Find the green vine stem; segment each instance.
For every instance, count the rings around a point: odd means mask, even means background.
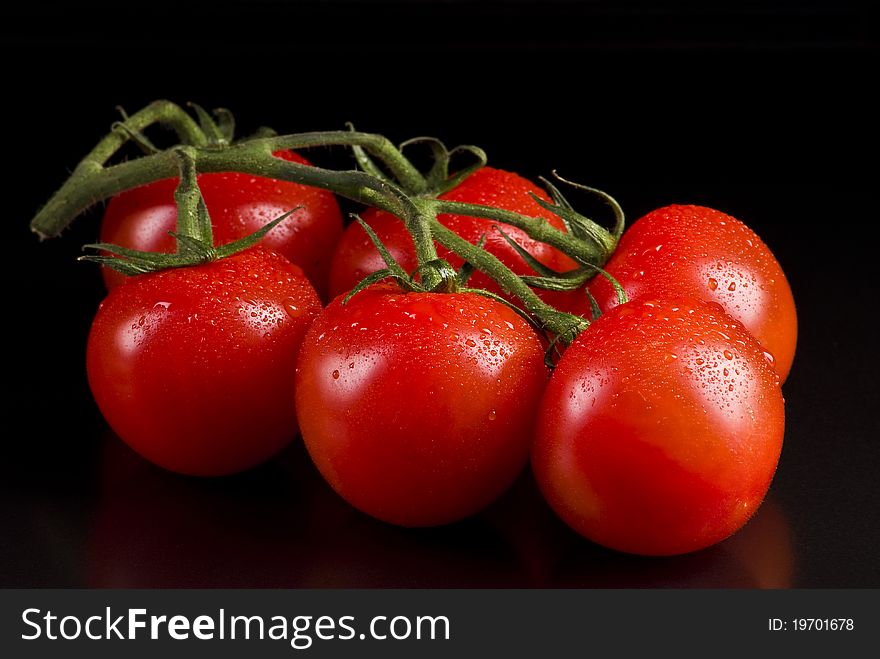
[[[349,146],[356,144],[370,150],[396,171],[398,177],[421,176],[390,142],[380,135],[342,131],[331,131],[258,138],[219,149],[198,149],[197,164],[200,173],[233,171],[300,183],[324,189],[357,202],[380,208],[400,217],[407,197],[401,192],[389,195],[389,190],[398,190],[394,184],[364,172],[330,170],[279,159],[272,155],[274,151],[333,145]],[[75,169],[72,175],[38,212],[30,223],[31,229],[42,238],[56,237],[79,215],[95,204],[122,192],[154,181],[177,176],[176,161],[171,151],[164,151],[105,167],[103,163],[123,144],[127,136],[113,133],[102,141]],[[491,207],[426,198],[434,213],[454,213],[486,218],[521,228],[534,238],[557,248],[578,260],[598,265],[604,263],[602,253],[594,246],[552,226],[542,218],[533,218]]]
[[[486,164],[487,156],[481,148],[471,145],[461,145],[450,150],[438,139],[431,137],[417,137],[405,141],[397,147],[401,155],[407,147],[418,145],[427,146],[431,153],[433,164],[427,173],[419,180],[415,179],[390,179],[361,146],[353,145],[351,148],[359,167],[363,170],[381,179],[393,182],[398,185],[409,195],[435,198],[459,185],[468,176]],[[459,167],[451,174],[450,167],[453,157],[468,154],[471,158],[471,163]],[[349,130],[355,131],[353,125],[348,123]]]
[[[431,227],[434,237],[440,244],[494,279],[508,295],[515,295],[530,313],[538,318],[542,327],[556,335],[562,343],[567,345],[582,331],[589,326],[589,321],[581,317],[559,311],[541,300],[539,296],[513,272],[492,254],[465,240],[433,218]]]
[[[558,229],[540,217],[531,217],[498,208],[461,202],[433,199],[430,202],[436,213],[456,214],[487,219],[511,225],[523,230],[532,238],[556,248],[577,260],[602,266],[608,257],[593,244],[579,239],[571,234]]]
[[[199,125],[177,105],[160,100],[121,122],[80,162],[70,177],[31,221],[31,229],[42,238],[55,237],[79,215],[93,204],[140,185],[177,176],[181,149],[192,161],[192,167],[199,173],[231,171],[298,183],[324,189],[357,202],[386,211],[404,220],[412,236],[420,266],[419,274],[425,289],[432,290],[440,285],[443,276],[439,269],[425,264],[438,263],[435,240],[496,280],[508,294],[516,295],[545,328],[567,342],[588,324],[585,319],[560,312],[542,302],[530,287],[492,255],[460,238],[437,220],[438,213],[459,213],[489,219],[519,227],[536,239],[561,249],[583,264],[601,265],[609,255],[599,242],[586,240],[577,229],[590,221],[575,213],[557,191],[550,189],[555,204],[538,202],[561,217],[569,232],[557,229],[541,218],[533,218],[490,207],[441,200],[427,196],[410,196],[401,189],[426,189],[427,180],[393,144],[381,135],[348,131],[313,132],[278,136],[264,131],[261,136],[226,145],[231,136],[232,122],[227,111],[215,111],[219,124],[203,110],[198,112]],[[272,155],[279,150],[331,145],[357,147],[383,162],[395,180],[361,171],[336,171],[280,159]],[[184,146],[157,152],[141,132],[152,124],[162,124],[174,130]],[[150,155],[112,165],[106,165],[127,141],[136,140]]]
[[[318,145],[349,145],[355,142],[379,149],[386,143],[396,153],[392,144],[380,136],[339,131],[256,139],[220,149],[198,149],[196,157],[200,173],[233,171],[289,181],[326,189],[355,201],[377,206],[396,214],[401,212],[402,193],[396,199],[396,203],[390,203],[387,191],[395,186],[362,172],[352,171],[335,171],[283,160],[272,155],[274,151],[287,148],[301,148]],[[177,165],[172,151],[168,150],[106,167],[88,157],[76,168],[71,176],[31,220],[31,229],[42,238],[56,237],[80,214],[93,205],[129,189],[177,175]]]
[[[191,147],[179,145],[172,150],[178,164],[180,179],[174,193],[177,210],[176,231],[171,232],[177,247],[175,253],[141,251],[107,243],[87,244],[83,250],[94,250],[101,253],[82,256],[79,260],[95,262],[128,276],[150,273],[172,268],[192,266],[226,258],[256,245],[266,234],[300,208],[294,208],[278,217],[251,234],[219,246],[215,246],[212,225],[207,208],[198,186],[197,173]]]
[[[234,171],[259,176],[265,176],[319,187],[361,203],[379,207],[400,216],[402,193],[391,204],[387,189],[397,186],[386,179],[362,173],[332,171],[274,158],[273,152],[284,149],[297,149],[321,146],[346,146],[368,151],[383,162],[405,190],[426,190],[427,180],[385,136],[353,131],[313,132],[289,135],[260,137],[220,148],[206,148],[210,141],[202,128],[179,106],[168,101],[156,101],[119,124],[86,155],[68,179],[31,221],[31,229],[42,238],[56,237],[79,215],[93,205],[123,191],[158,180],[175,176],[177,171],[176,161],[169,151],[161,151],[136,159],[110,166],[106,164],[126,142],[140,136],[145,129],[157,123],[173,129],[183,144],[199,147],[198,172]],[[557,229],[541,218],[531,218],[500,209],[434,199],[433,213],[458,213],[499,221],[522,229],[534,238],[562,250],[577,260],[598,265],[604,264],[603,254],[596,246]],[[222,123],[229,124],[228,111],[222,110],[217,113]],[[428,254],[427,246],[416,248]],[[204,112],[200,115],[204,123],[207,116]]]
[[[166,101],[157,101],[121,122],[82,159],[68,179],[31,221],[31,229],[42,238],[56,237],[80,214],[93,205],[123,191],[161,179],[176,176],[176,162],[170,151],[160,151],[144,157],[110,166],[105,165],[127,141],[138,140],[146,128],[158,124],[172,128],[183,145],[200,147],[199,172],[237,171],[254,175],[267,176],[324,188],[357,201],[369,203],[373,196],[367,189],[374,188],[375,176],[369,181],[364,177],[332,182],[321,185],[331,171],[280,160],[272,155],[274,151],[322,146],[357,146],[367,150],[386,165],[396,178],[406,186],[418,187],[427,185],[422,175],[387,138],[381,135],[348,131],[313,132],[291,135],[259,137],[221,148],[209,148],[211,141],[205,131],[179,105]],[[222,110],[217,112],[222,124],[229,126],[228,111]],[[203,122],[210,119],[203,110],[200,114]],[[342,183],[338,190],[332,183]],[[277,167],[282,162],[289,166]]]
[[[523,279],[512,271],[494,255],[462,238],[438,220],[435,212],[436,200],[429,198],[413,198],[413,212],[401,216],[417,247],[418,272],[420,279],[420,290],[439,291],[457,290],[459,286],[455,281],[455,272],[447,262],[437,257],[434,247],[434,240],[460,257],[467,263],[486,274],[497,282],[505,293],[517,297],[532,316],[538,319],[541,328],[554,334],[566,346],[591,323],[582,317],[559,311],[543,301]],[[378,238],[367,225],[362,223],[364,230],[368,232],[389,266],[388,276],[393,275],[392,266],[399,267],[385,251]],[[355,290],[359,290],[374,277],[369,276]],[[453,281],[448,277],[449,272],[453,274]],[[474,206],[478,210],[484,207]]]
[[[125,120],[114,125],[114,130],[98,143],[93,149],[81,162],[78,167],[89,168],[101,167],[134,135],[140,134],[147,128],[155,124],[160,124],[173,130],[182,144],[200,147],[207,146],[208,140],[204,132],[194,120],[178,105],[169,101],[161,100],[152,103],[132,116],[128,116],[119,108]]]

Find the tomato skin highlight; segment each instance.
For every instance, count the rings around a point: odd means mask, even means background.
[[[180,474],[218,476],[245,470],[273,456],[295,437],[297,430],[295,411],[292,402],[296,356],[308,326],[321,310],[320,300],[300,268],[275,253],[258,246],[220,261],[133,277],[112,289],[101,305],[93,321],[87,344],[87,375],[93,395],[109,426],[132,448],[153,463]]]
[[[574,530],[597,543],[624,552],[649,555],[671,555],[695,551],[723,540],[744,525],[761,503],[776,471],[784,434],[784,402],[775,371],[760,346],[742,324],[727,315],[717,304],[681,298],[664,301],[642,300],[620,305],[598,319],[569,346],[559,361],[542,400],[531,459],[536,477],[548,503]]]
[[[527,463],[535,412],[548,375],[539,338],[521,317],[503,305],[478,294],[402,293],[398,288],[380,285],[359,292],[343,307],[340,297],[332,302],[310,328],[301,350],[296,379],[296,406],[305,445],[314,463],[331,486],[353,506],[376,518],[402,526],[432,526],[452,522],[478,512],[506,490]]]
[[[742,322],[775,359],[777,371],[784,383],[793,362],[797,339],[797,318],[793,295],[782,268],[770,250],[752,230],[734,217],[710,208],[691,205],[672,205],[652,211],[635,222],[624,234],[605,270],[621,284],[630,299],[687,296],[719,303],[732,316]],[[589,287],[601,309],[606,311],[619,304],[614,290],[604,277],[595,277]]]
[[[564,225],[559,217],[542,207],[531,197],[531,193],[546,201],[550,200],[546,192],[518,174],[484,166],[469,176],[457,187],[439,196],[443,200],[485,205],[545,219],[556,228],[564,230]],[[476,245],[485,236],[484,248],[519,275],[535,273],[494,227],[499,227],[543,264],[557,271],[566,271],[576,267],[576,263],[563,253],[544,243],[532,239],[525,231],[507,224],[484,219],[452,214],[439,214],[438,220],[466,240]],[[333,255],[330,273],[330,291],[333,296],[351,291],[366,275],[387,267],[365,232],[356,222],[347,227]],[[417,263],[413,242],[402,221],[389,213],[369,208],[360,217],[372,228],[392,255],[408,273],[414,271]],[[541,298],[562,310],[589,308],[584,292],[559,292],[536,289]],[[486,289],[512,301],[516,300],[503,292],[496,282],[482,272],[475,271],[467,283],[469,287]],[[457,269],[462,265],[463,259],[437,244],[438,255]]]
[[[320,294],[326,293],[331,256],[342,233],[343,225],[340,208],[333,194],[325,190],[290,182],[252,176],[236,172],[198,174],[198,184],[211,218],[215,244],[221,245],[251,234],[272,220],[297,207],[302,207],[265,236],[261,243],[301,267]],[[176,230],[177,210],[174,199],[178,178],[169,178],[138,187],[115,196],[109,201],[103,217],[100,234],[100,241],[143,251],[172,253],[177,244],[168,232]],[[121,283],[125,276],[104,267],[102,273],[108,290]],[[297,153],[285,150],[275,153],[276,157],[306,165],[311,164]]]

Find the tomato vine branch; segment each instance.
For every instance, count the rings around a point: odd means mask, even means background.
[[[383,158],[398,177],[421,176],[400,154],[386,138],[377,135],[342,131],[329,131],[260,138],[218,149],[198,148],[199,173],[234,171],[257,176],[266,176],[326,189],[353,200],[377,206],[396,214],[400,213],[405,197],[401,192],[392,201],[388,191],[393,185],[362,172],[352,171],[339,172],[283,160],[273,156],[273,151],[335,145],[343,146],[360,145]],[[31,221],[31,229],[42,238],[57,237],[77,216],[96,203],[129,189],[162,179],[177,176],[177,165],[170,150],[109,166],[103,164],[129,139],[127,134],[114,132],[100,143],[75,169],[70,177]]]
[[[435,238],[439,243],[494,279],[507,294],[516,296],[531,314],[538,318],[542,327],[556,335],[565,344],[570,343],[578,333],[589,327],[589,322],[581,317],[559,311],[546,303],[517,275],[492,254],[465,240],[433,218],[432,231]]]
[[[492,207],[442,200],[430,195],[485,162],[485,154],[476,147],[459,147],[448,152],[440,141],[422,137],[415,141],[428,143],[435,155],[435,167],[425,176],[388,139],[380,135],[347,130],[278,135],[265,131],[259,136],[229,144],[235,122],[227,110],[215,110],[216,121],[203,109],[197,108],[198,124],[177,104],[159,100],[121,122],[86,155],[68,179],[31,220],[31,229],[42,238],[57,236],[80,214],[92,205],[127,190],[179,174],[180,149],[185,149],[196,173],[236,172],[313,186],[390,213],[404,220],[412,236],[420,266],[418,273],[426,290],[441,289],[443,274],[438,268],[435,240],[496,280],[508,294],[516,295],[545,328],[567,342],[589,323],[582,318],[560,312],[541,301],[528,284],[479,246],[468,243],[437,220],[439,213],[453,213],[489,219],[521,228],[534,238],[561,250],[580,263],[593,267],[604,265],[622,230],[622,214],[612,233],[577,213],[550,184],[552,203],[541,200],[540,204],[560,217],[570,231],[558,230],[542,218],[530,217]],[[380,161],[393,178],[355,170],[337,171],[281,159],[273,154],[284,149],[300,149],[319,146],[344,146],[354,149],[359,161],[367,162],[366,154]],[[145,129],[156,124],[171,128],[184,146],[158,152],[142,134]],[[130,140],[149,147],[144,157],[107,165]],[[478,162],[449,177],[449,156],[460,152],[470,153]]]

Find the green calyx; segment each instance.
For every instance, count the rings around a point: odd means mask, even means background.
[[[112,131],[133,142],[147,155],[157,153],[161,150],[142,132],[153,123],[158,123],[172,129],[176,133],[181,145],[200,147],[220,147],[232,144],[235,139],[235,120],[233,114],[227,108],[216,108],[210,113],[197,103],[188,103],[196,117],[198,124],[180,107],[167,101],[157,101],[131,118],[121,106],[117,108],[123,119],[112,124]],[[269,128],[260,128],[259,136],[277,134]]]
[[[484,289],[472,288],[465,286],[475,268],[475,264],[466,259],[457,272],[445,259],[437,258],[422,264],[412,273],[407,273],[393,257],[372,229],[360,218],[355,215],[355,220],[360,224],[385,262],[387,267],[366,276],[342,299],[342,305],[346,304],[357,294],[376,283],[391,279],[405,292],[440,293],[469,293],[481,295],[507,306],[518,314],[538,331],[545,329],[543,325],[535,320],[528,312],[498,295]],[[569,326],[576,325],[582,329],[587,325],[581,325],[583,319],[560,312],[555,312],[560,318],[575,319]],[[484,235],[476,246],[471,245],[471,249],[487,254],[482,249],[485,237]],[[430,288],[426,285],[426,281],[432,281]],[[565,343],[574,339],[575,333]]]
[[[449,150],[443,142],[433,137],[417,137],[402,142],[397,148],[399,155],[410,165],[405,172],[397,172],[390,175],[383,168],[364,148],[358,145],[353,145],[352,150],[357,163],[361,170],[391,184],[398,186],[408,195],[434,198],[456,187],[469,176],[487,163],[487,155],[481,148],[471,145],[461,145]],[[415,147],[428,148],[432,163],[426,172],[419,171],[404,155],[404,150]],[[472,161],[451,172],[451,164],[454,157],[468,156]],[[354,126],[350,122],[347,127],[354,133]]]
[[[158,253],[135,250],[108,243],[86,244],[83,249],[99,250],[111,255],[84,255],[78,260],[95,262],[128,276],[144,274],[171,268],[193,266],[225,258],[254,246],[272,229],[298,209],[293,209],[270,222],[257,231],[245,237],[218,247],[214,246],[211,221],[197,182],[197,173],[194,159],[188,147],[177,147],[172,151],[178,160],[180,180],[174,194],[178,212],[176,232],[170,232],[177,242],[176,252],[172,254]]]
[[[409,292],[453,293],[461,291],[472,270],[464,268],[458,272],[445,260],[436,257],[424,262],[412,273],[408,273],[396,260],[370,226],[355,214],[354,219],[363,229],[379,253],[387,267],[367,275],[347,294],[342,303],[345,304],[359,292],[376,283],[391,279],[403,290]]]
[[[231,144],[234,140],[235,122],[232,113],[228,110],[224,108],[218,108],[213,111],[213,117],[199,105],[194,103],[187,104],[192,108],[198,118],[200,127],[207,139],[208,145],[213,146],[222,146]]]

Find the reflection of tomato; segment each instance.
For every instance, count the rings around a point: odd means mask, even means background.
[[[87,588],[263,587],[296,586],[303,564],[299,551],[309,540],[300,523],[307,495],[296,474],[292,475],[278,459],[236,476],[211,480],[185,478],[158,468],[140,458],[114,435],[108,432],[103,451],[97,504],[88,543]]]
[[[261,243],[301,267],[316,289],[322,293],[326,290],[331,254],[342,232],[341,212],[333,194],[327,191],[295,183],[229,172],[199,174],[198,184],[211,218],[215,244],[224,244],[253,233],[272,220],[297,207],[302,207],[265,236]],[[100,241],[138,250],[156,252],[175,252],[176,244],[168,232],[176,229],[177,211],[173,197],[178,179],[165,179],[124,192],[112,198],[106,209],[101,228]],[[125,277],[105,267],[103,273],[108,289],[119,284]],[[290,151],[281,151],[275,154],[279,158],[302,164],[310,164],[302,156]]]
[[[332,302],[313,323],[304,341],[297,369],[296,407],[304,442],[317,467],[338,493],[355,507],[382,520],[406,526],[428,526],[452,522],[479,511],[506,490],[527,463],[534,414],[548,376],[539,337],[519,315],[501,303],[473,293],[402,293],[398,287],[379,285],[360,292],[343,305],[341,296]]]
[[[721,543],[697,552],[668,557],[638,557],[608,550],[594,544],[585,542],[572,533],[568,544],[559,550],[561,556],[555,565],[551,566],[549,579],[538,585],[553,588],[789,588],[794,586],[794,554],[790,529],[778,503],[770,496],[742,530]]]
[[[119,436],[148,460],[179,473],[207,476],[222,475],[250,468],[281,450],[296,434],[296,418],[292,403],[296,355],[309,324],[321,308],[320,301],[300,268],[273,252],[259,246],[224,259],[192,267],[174,268],[135,277],[112,289],[95,316],[88,340],[87,365],[90,388],[104,417]]]
[[[717,305],[683,298],[664,301],[642,299],[617,307],[600,317],[567,348],[556,368],[543,399],[533,451],[533,467],[541,489],[556,512],[579,533],[604,546],[636,554],[669,555],[697,550],[721,541],[743,526],[761,503],[773,477],[780,454],[784,428],[784,403],[776,374],[760,346],[741,323],[731,318]]]
[[[311,487],[307,523],[313,531],[308,554],[301,567],[303,576],[298,588],[450,588],[503,587],[527,585],[510,544],[501,530],[486,522],[482,514],[454,524],[429,528],[403,528],[378,521],[352,508],[318,477]],[[311,474],[315,468],[309,464]]]
[[[570,528],[563,524],[546,503],[535,481],[531,469],[527,469],[502,498],[486,510],[481,517],[491,524],[511,545],[519,562],[522,578],[527,585],[533,587],[546,587],[552,583],[554,573],[559,563],[571,549],[572,544],[585,544],[582,538],[573,534]]]
[[[794,561],[791,534],[781,506],[777,501],[770,497],[743,529],[723,543],[723,550],[750,576],[750,587],[770,589],[792,587],[794,575]]]
[[[752,230],[733,217],[712,209],[698,206],[669,206],[651,212],[634,223],[624,234],[605,270],[621,284],[630,299],[686,296],[719,303],[732,316],[741,322],[774,357],[778,373],[784,382],[791,367],[795,351],[797,332],[797,318],[791,290],[780,265],[768,248]],[[604,311],[617,305],[617,296],[606,278],[596,276],[589,288]]]
[[[130,450],[109,432],[101,465],[99,496],[88,539],[85,588],[263,587],[314,588],[427,587],[503,587],[522,584],[517,562],[501,533],[478,518],[434,529],[404,529],[380,522],[358,512],[338,497],[318,474],[301,444],[296,444],[272,461],[242,474],[208,481],[182,477],[154,467]]]
[[[530,193],[549,201],[546,192],[517,174],[484,166],[468,177],[456,188],[440,196],[441,199],[489,206],[545,219],[556,228],[564,230],[564,225],[558,217],[535,202]],[[491,220],[443,213],[437,217],[443,224],[475,245],[484,237],[484,248],[518,274],[536,274],[494,227],[499,227],[543,264],[557,271],[569,270],[577,266],[572,260],[551,246],[533,239],[521,229]],[[385,267],[385,263],[361,226],[354,222],[346,230],[333,256],[330,278],[331,295],[348,292],[367,275]],[[417,263],[413,242],[402,221],[387,212],[369,209],[361,217],[373,230],[395,258],[408,273],[416,269]],[[539,290],[539,294],[548,302],[566,310],[573,305],[588,307],[585,293],[559,292]],[[468,286],[485,289],[509,298],[489,276],[477,271],[470,278]],[[438,254],[456,268],[462,266],[463,260],[438,244]]]
[[[253,587],[329,588],[620,587],[791,587],[792,547],[786,521],[776,502],[770,497],[742,530],[726,541],[701,552],[663,559],[642,558],[605,550],[580,538],[557,519],[544,503],[527,472],[508,493],[485,512],[459,524],[427,529],[404,529],[383,523],[357,512],[337,496],[314,469],[303,446],[296,444],[268,464],[235,476],[207,481],[176,476],[145,462],[108,431],[100,466],[98,496],[87,540],[83,588]]]

